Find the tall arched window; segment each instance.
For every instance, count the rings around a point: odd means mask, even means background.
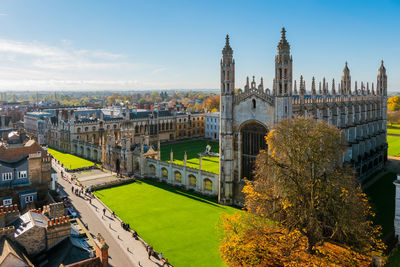
[[[189,177],[189,185],[195,187],[196,185],[196,181],[197,183],[196,177],[194,175],[190,174]]]
[[[175,181],[181,182],[182,180],[182,176],[180,172],[179,171],[175,171]]]
[[[256,107],[256,100],[254,99],[252,99],[252,108],[255,109]]]
[[[168,170],[166,168],[162,168],[162,177],[163,179],[167,179],[168,177]]]
[[[212,181],[208,179],[204,179],[204,189],[208,191],[212,191],[213,187],[212,189]]]

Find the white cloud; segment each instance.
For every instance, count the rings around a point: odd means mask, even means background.
[[[127,89],[135,87],[146,86],[146,82],[139,82],[131,78],[140,76],[145,77],[165,70],[165,68],[147,63],[133,62],[125,55],[97,49],[92,50],[84,49],[74,49],[70,40],[61,40],[61,47],[52,46],[37,42],[23,42],[11,40],[0,39],[0,90],[31,89],[61,89],[66,87],[69,89],[96,89],[96,87],[102,88],[113,89],[114,85],[118,89]]]
[[[61,40],[60,46],[53,46],[37,42],[23,42],[12,40],[0,39],[0,90],[105,90],[115,89],[119,90],[130,89],[141,89],[196,88],[203,88],[216,87],[212,84],[203,84],[189,79],[185,81],[180,78],[179,72],[161,65],[141,62],[132,62],[131,56],[98,49],[75,49],[72,40]]]

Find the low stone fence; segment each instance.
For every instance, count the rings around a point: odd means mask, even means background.
[[[136,181],[138,179],[134,178],[126,177],[128,178],[119,178],[118,180],[114,180],[107,182],[99,184],[95,184],[90,186],[91,190],[94,191],[120,185],[132,183]]]

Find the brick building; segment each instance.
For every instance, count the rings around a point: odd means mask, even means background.
[[[40,205],[46,204],[48,190],[51,180],[51,158],[44,149],[34,140],[30,140],[23,145],[13,147],[9,147],[5,144],[0,145],[0,200],[2,205],[6,206],[16,204],[22,209],[26,207],[29,203],[36,202]]]

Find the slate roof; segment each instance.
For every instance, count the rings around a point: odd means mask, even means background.
[[[26,255],[23,248],[22,248],[17,244],[12,241],[5,236],[0,237],[0,266],[6,266],[10,264],[9,257],[14,257],[20,263],[22,263],[18,266],[23,266],[22,264],[25,264],[25,266],[34,266],[30,261]],[[13,261],[11,262],[16,263],[14,259]]]

